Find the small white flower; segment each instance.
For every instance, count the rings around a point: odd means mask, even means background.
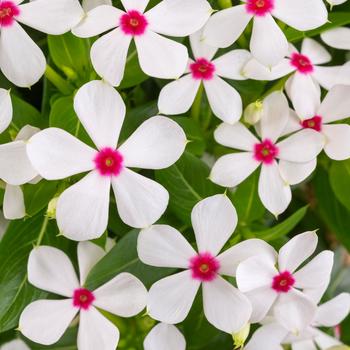
[[[105,255],[105,251],[93,243],[83,242],[78,244],[78,256],[80,281],[77,277],[73,266],[67,255],[57,248],[46,246],[34,248],[30,255],[28,263],[28,281],[36,287],[64,297],[64,299],[54,300],[37,300],[27,306],[20,316],[19,329],[23,335],[35,342],[45,345],[51,345],[59,340],[79,312],[78,350],[92,349],[115,350],[119,339],[119,330],[97,310],[101,309],[122,317],[132,317],[142,311],[146,304],[147,292],[140,280],[128,273],[121,273],[108,282],[93,291],[88,290],[84,286],[87,276],[92,267]]]
[[[346,50],[350,50],[350,28],[344,27],[338,27],[321,33],[321,39],[329,46],[339,49]]]
[[[309,262],[300,268],[301,264],[311,256],[316,248],[318,239],[315,232],[305,232],[294,237],[279,250],[278,259],[272,259],[265,256],[254,256],[240,263],[237,268],[236,279],[238,287],[249,299],[253,306],[252,323],[261,322],[270,311],[281,326],[294,333],[298,333],[306,328],[314,318],[316,311],[316,302],[308,294],[316,294],[323,290],[328,285],[333,264],[333,251],[322,251]]]
[[[30,350],[30,349],[23,341],[19,339],[15,339],[0,346],[0,350]]]
[[[260,198],[263,204],[273,215],[277,216],[287,208],[291,200],[291,190],[289,185],[302,181],[309,173],[309,162],[314,161],[322,149],[324,144],[323,136],[311,130],[302,130],[277,143],[285,128],[289,117],[289,108],[287,98],[280,92],[274,92],[264,99],[262,109],[262,116],[258,127],[262,140],[257,139],[241,122],[231,125],[223,123],[216,130],[214,134],[215,140],[222,145],[243,151],[225,155],[218,159],[211,171],[210,178],[213,182],[226,187],[235,187],[243,181],[261,165],[258,190]],[[294,175],[284,179],[281,169],[289,167]]]
[[[141,69],[150,76],[167,79],[176,79],[184,73],[188,59],[187,48],[181,44],[162,36],[184,37],[197,31],[203,26],[211,14],[212,10],[207,0],[164,0],[148,11],[144,12],[150,0],[121,0],[126,12],[108,5],[99,6],[89,11],[83,21],[71,32],[80,37],[91,37],[105,32],[112,29],[109,33],[103,36],[94,43],[91,49],[91,59],[96,72],[105,80],[115,86],[119,85],[123,77],[130,43],[134,38]]]
[[[219,254],[237,225],[237,214],[230,200],[224,195],[216,195],[202,200],[193,208],[191,218],[198,249],[197,253],[180,232],[168,225],[155,225],[141,231],[138,240],[137,248],[140,260],[149,265],[161,267],[170,267],[184,269],[183,271],[162,279],[153,284],[150,290],[147,308],[150,316],[157,320],[171,324],[182,322],[188,314],[198,291],[202,285],[204,313],[208,321],[217,328],[230,334],[237,332],[248,323],[251,313],[251,306],[247,298],[220,275],[235,276],[237,264],[249,257],[258,254],[267,254],[273,261],[275,257],[275,252],[268,244],[263,241],[256,239],[247,240],[236,245]]]
[[[225,82],[222,78],[238,80],[245,80],[241,73],[243,67],[250,57],[250,53],[245,50],[233,50],[213,60],[213,58],[218,50],[205,44],[201,38],[202,30],[190,36],[191,47],[195,61],[190,59],[188,63],[188,73],[179,79],[166,85],[161,91],[158,102],[158,107],[161,114],[181,114],[187,112],[193,103],[200,85],[203,84],[213,113],[222,120],[230,124],[238,121],[242,113],[242,101],[240,95],[232,86]]]
[[[0,133],[1,133],[7,129],[7,128],[10,124],[12,120],[12,116],[13,112],[12,103],[10,95],[10,91],[4,89],[0,89]]]

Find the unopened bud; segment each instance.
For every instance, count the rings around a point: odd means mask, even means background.
[[[234,343],[234,349],[242,349],[245,343],[245,342],[249,335],[250,331],[250,325],[248,322],[239,332],[235,333],[232,335]]]
[[[51,219],[55,219],[56,217],[56,209],[58,198],[59,197],[55,197],[49,202],[47,212],[47,216]]]
[[[244,112],[244,120],[249,124],[253,125],[260,121],[261,117],[262,117],[263,107],[263,103],[259,100],[256,101],[252,103],[247,106]]]

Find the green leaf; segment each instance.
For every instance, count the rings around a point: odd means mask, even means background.
[[[208,179],[210,170],[208,166],[202,161],[186,151],[181,158],[173,165],[166,169],[156,171],[156,180],[164,186],[168,191],[170,195],[169,204],[169,209],[181,220],[187,224],[191,223],[190,217],[193,206],[199,201],[207,197],[224,191],[223,189],[213,183]]]
[[[341,161],[333,162],[332,163],[329,176],[331,185],[334,192],[338,200],[350,211],[350,188],[349,184],[350,178],[350,160]]]
[[[175,269],[163,268],[159,268],[143,264],[140,260],[137,253],[137,240],[139,232],[138,230],[132,230],[118,242],[106,256],[101,260],[97,264],[90,272],[88,276],[85,284],[88,289],[93,290],[112,279],[121,272],[128,272],[133,274],[137,277],[144,283],[146,287],[150,287],[154,282],[170,274]]]

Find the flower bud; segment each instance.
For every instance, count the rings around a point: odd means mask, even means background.
[[[260,121],[261,117],[262,117],[263,107],[263,103],[259,100],[256,101],[252,103],[247,106],[244,112],[244,119],[248,124],[252,124],[253,125]]]
[[[247,338],[248,338],[250,331],[250,325],[248,322],[241,330],[236,333],[235,333],[232,335],[234,343],[234,349],[239,349],[243,348],[244,345]]]

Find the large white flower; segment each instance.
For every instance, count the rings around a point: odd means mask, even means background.
[[[4,89],[0,89],[0,133],[7,129],[7,128],[10,124],[12,120],[12,117],[13,111],[11,99],[9,91]]]
[[[316,248],[318,239],[315,232],[305,232],[294,237],[279,250],[278,259],[268,259],[266,255],[251,257],[239,264],[237,268],[236,279],[238,287],[250,300],[253,306],[252,323],[259,322],[270,312],[283,327],[292,332],[297,333],[306,328],[314,318],[316,310],[316,302],[308,294],[320,290],[324,291],[324,286],[329,283],[333,262],[333,253],[329,251],[324,251],[315,256],[311,261],[299,268],[303,262],[311,256]]]
[[[350,308],[350,295],[347,293],[343,293],[321,305],[317,309],[314,317],[309,326],[298,335],[291,333],[278,323],[274,319],[270,320],[256,331],[244,349],[247,350],[259,350],[263,349],[276,350],[282,350],[282,344],[291,344],[292,350],[329,350],[330,347],[342,345],[339,340],[316,328],[319,327],[332,327],[336,326],[349,314]]]
[[[140,228],[146,227],[158,220],[166,209],[169,195],[165,188],[156,182],[130,170],[129,168],[160,169],[168,167],[178,160],[186,146],[186,136],[180,126],[168,118],[156,116],[147,120],[121,145],[117,145],[125,114],[125,106],[118,92],[108,84],[101,81],[92,81],[80,88],[74,99],[74,107],[79,119],[96,146],[97,150],[90,147],[63,130],[55,128],[43,130],[30,139],[27,148],[28,155],[34,167],[42,177],[50,180],[61,179],[80,173],[90,171],[83,179],[64,191],[58,199],[56,215],[58,226],[64,235],[75,240],[86,240],[98,237],[107,229],[110,189],[112,184],[120,217],[128,225]]]
[[[150,0],[121,0],[126,12],[108,5],[99,6],[89,11],[83,21],[73,30],[74,34],[80,37],[91,37],[113,29],[94,43],[91,50],[91,59],[96,72],[104,79],[113,85],[118,86],[123,78],[127,57],[128,50],[132,39],[135,41],[139,62],[143,71],[150,76],[168,79],[176,79],[184,73],[188,59],[187,48],[183,45],[158,34],[177,37],[184,37],[193,33],[200,29],[210,16],[212,10],[207,0],[164,0],[148,11],[144,12]]]
[[[200,85],[203,84],[213,113],[222,120],[231,124],[239,120],[242,113],[242,101],[240,95],[232,86],[225,82],[222,78],[241,80],[247,79],[241,75],[243,67],[250,57],[250,53],[245,50],[233,50],[213,60],[216,53],[217,49],[207,45],[201,40],[202,31],[198,31],[190,36],[190,42],[195,61],[190,59],[188,65],[188,73],[179,79],[166,85],[161,91],[158,102],[158,107],[161,114],[181,114],[187,112],[191,106],[195,98]]]
[[[217,142],[228,147],[240,150],[241,152],[224,155],[215,162],[209,178],[214,182],[224,187],[233,187],[238,185],[257,169],[261,164],[261,169],[258,189],[260,198],[263,204],[270,212],[276,216],[283,212],[288,206],[291,200],[291,192],[290,185],[301,182],[309,173],[310,162],[315,160],[318,154],[322,150],[324,142],[322,135],[318,134],[311,130],[302,130],[277,143],[285,128],[290,114],[286,97],[280,92],[274,92],[264,99],[263,103],[262,116],[259,126],[261,141],[256,137],[241,123],[231,125],[223,123],[216,130],[214,136]]]
[[[252,34],[250,42],[250,49],[253,56],[262,64],[268,67],[276,65],[287,55],[288,49],[288,42],[283,32],[272,17],[273,16],[292,27],[301,31],[310,30],[318,27],[327,22],[327,10],[324,4],[321,0],[310,0],[306,1],[300,0],[245,0],[244,4],[232,7],[215,13],[209,20],[205,27],[203,37],[205,41],[214,46],[227,47],[237,40],[247,26],[251,19],[253,19],[253,25]]]
[[[151,286],[147,307],[150,317],[171,324],[182,322],[188,314],[198,291],[202,285],[204,312],[207,320],[217,328],[230,334],[239,331],[248,321],[251,315],[251,306],[247,298],[220,275],[235,276],[237,264],[249,257],[258,254],[267,254],[271,260],[275,260],[275,252],[266,242],[256,239],[248,240],[240,243],[219,254],[221,250],[235,229],[237,222],[237,214],[230,200],[224,195],[216,195],[202,200],[193,208],[191,218],[198,249],[197,253],[180,232],[168,225],[155,225],[142,230],[139,235],[137,248],[140,260],[149,265],[161,267],[173,267],[185,270],[162,279]]]
[[[37,82],[44,73],[46,66],[46,60],[44,55],[41,50],[18,23],[18,22],[48,34],[59,35],[68,31],[80,21],[83,15],[83,12],[78,0],[38,0],[22,4],[23,0],[0,0],[0,68],[4,75],[14,84],[21,87],[29,87]]]
[[[87,276],[91,269],[105,254],[105,250],[90,242],[81,242],[78,246],[78,257],[80,280],[78,279],[73,266],[67,255],[59,249],[47,246],[41,246],[33,249],[28,259],[28,281],[36,287],[64,297],[64,299],[55,300],[38,300],[28,305],[21,314],[19,322],[19,329],[24,336],[37,343],[48,345],[53,344],[59,340],[75,317],[79,312],[78,350],[98,349],[115,350],[119,339],[119,330],[97,310],[101,309],[122,317],[131,317],[142,311],[146,304],[147,296],[147,291],[139,279],[129,273],[121,273],[108,282],[93,291],[88,290],[84,286]]]
[[[339,27],[323,32],[321,35],[322,40],[328,45],[335,48],[345,50],[350,50],[350,28],[344,27]]]

